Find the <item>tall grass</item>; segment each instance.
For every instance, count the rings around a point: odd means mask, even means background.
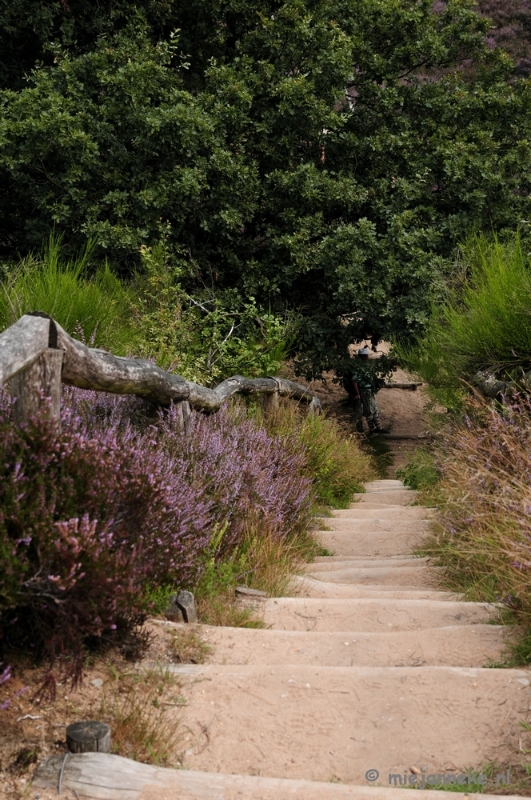
[[[112,748],[114,753],[143,762],[160,766],[178,764],[177,752],[182,740],[183,734],[179,712],[174,709],[180,705],[177,681],[167,669],[157,667],[153,669],[124,673],[120,673],[110,670],[112,681],[108,682],[103,692],[97,713],[100,719],[110,724],[112,731]]]
[[[52,235],[40,256],[30,255],[15,265],[4,265],[3,271],[5,276],[0,288],[0,330],[9,326],[25,313],[36,310],[46,312],[71,334],[118,354],[125,354],[134,349],[137,336],[131,323],[130,300],[129,291],[111,271],[107,262],[91,274],[90,268],[94,248],[90,241],[76,257],[67,260],[61,256],[61,239]]]
[[[352,495],[363,490],[363,484],[376,477],[374,465],[370,457],[360,447],[355,436],[346,436],[336,421],[325,416],[308,414],[305,410],[289,402],[279,408],[277,414],[264,418],[259,410],[255,412],[270,434],[280,436],[285,440],[295,437],[298,445],[303,447],[306,460],[306,474],[312,480],[315,503],[319,506],[328,506],[334,508],[345,508],[352,500]]]
[[[519,622],[531,630],[531,400],[517,397],[509,406],[497,408],[472,403],[462,421],[455,422],[447,431],[436,459],[441,478],[438,488],[440,514],[430,552],[437,557],[444,568],[449,586],[466,592],[469,599],[502,602],[515,613]]]
[[[402,363],[429,383],[436,398],[445,405],[451,408],[461,405],[466,383],[473,383],[475,374],[482,369],[517,380],[531,365],[531,271],[529,259],[518,236],[508,243],[482,236],[476,236],[464,245],[462,271],[453,277],[453,284],[444,303],[432,310],[432,316],[422,340],[412,349],[397,347]]]

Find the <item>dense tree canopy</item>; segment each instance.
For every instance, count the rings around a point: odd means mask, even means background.
[[[489,23],[475,15],[471,0],[434,3],[430,0],[209,0],[95,3],[90,9],[80,0],[49,2],[4,0],[0,8],[1,81],[0,162],[0,247],[7,256],[37,248],[54,224],[72,246],[92,236],[122,275],[137,269],[140,246],[154,246],[163,236],[172,261],[191,289],[207,285],[222,293],[231,288],[271,309],[292,308],[303,318],[296,346],[300,365],[310,374],[342,363],[348,341],[414,333],[425,320],[431,294],[450,263],[456,243],[470,230],[513,228],[529,218],[531,115],[531,88],[527,80],[507,81],[512,65],[502,53],[484,51],[483,38]],[[465,61],[475,70],[456,69]]]

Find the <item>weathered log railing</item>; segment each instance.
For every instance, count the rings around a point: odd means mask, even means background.
[[[26,419],[43,406],[53,424],[60,425],[60,382],[81,388],[120,394],[133,394],[160,405],[177,404],[184,423],[191,407],[211,412],[218,410],[229,398],[237,394],[259,394],[263,396],[264,409],[268,414],[278,406],[278,397],[290,397],[308,403],[310,411],[320,411],[320,401],[308,388],[285,379],[276,377],[250,379],[237,375],[227,379],[212,390],[165,371],[149,360],[119,357],[103,350],[91,348],[68,335],[61,326],[48,316],[38,312],[23,316],[0,335],[0,385],[10,380],[11,392],[15,398],[15,414],[18,419]]]
[[[476,373],[473,380],[473,387],[479,390],[483,396],[492,399],[498,399],[501,397],[510,397],[515,394],[523,391],[527,393],[531,390],[531,371],[523,372],[519,381],[504,381],[497,378],[495,372],[488,369],[484,369]]]

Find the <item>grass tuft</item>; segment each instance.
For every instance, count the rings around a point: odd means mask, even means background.
[[[18,320],[25,313],[38,310],[49,314],[70,334],[83,339],[96,347],[102,347],[122,356],[133,351],[138,337],[130,321],[131,317],[130,308],[131,296],[129,290],[111,271],[107,262],[96,270],[90,270],[94,245],[89,242],[81,253],[71,259],[64,259],[61,254],[61,239],[52,234],[40,257],[30,255],[17,264],[3,267],[5,276],[0,288],[0,330],[6,328]]]
[[[200,629],[192,625],[187,625],[181,629],[174,629],[170,645],[173,661],[177,663],[183,663],[200,664],[205,662],[212,648],[203,639]]]
[[[176,706],[182,705],[181,698],[177,691],[179,687],[176,679],[167,669],[158,668],[118,674],[114,669],[110,671],[112,681],[109,688],[103,693],[99,711],[100,719],[110,725],[112,733],[112,749],[115,754],[158,766],[177,764],[177,749],[181,738],[180,719],[175,710]]]

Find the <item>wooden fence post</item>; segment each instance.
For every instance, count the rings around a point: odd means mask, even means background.
[[[181,432],[186,432],[188,428],[188,421],[190,416],[191,410],[189,401],[183,400],[185,401],[178,401],[174,402],[174,406],[176,411],[177,417],[176,421],[177,429]]]
[[[66,739],[69,752],[74,753],[86,753],[91,752],[110,753],[111,749],[111,731],[109,725],[96,721],[71,723],[66,730]]]
[[[265,417],[269,417],[274,415],[279,409],[279,394],[278,390],[271,393],[264,393],[262,396],[262,410]]]
[[[19,421],[25,421],[44,408],[46,416],[53,425],[57,433],[60,433],[61,423],[60,413],[61,409],[61,373],[63,357],[63,350],[48,348],[30,366],[13,376],[10,381],[11,395],[15,398],[14,409],[14,417]]]

